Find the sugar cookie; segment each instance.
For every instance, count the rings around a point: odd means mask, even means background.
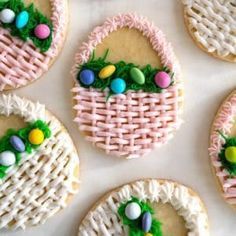
[[[18,1],[12,0],[0,2],[0,91],[22,87],[36,80],[46,72],[55,60],[61,50],[66,35],[68,18],[68,0],[47,0],[43,1],[37,0],[20,0]]]
[[[236,34],[235,30],[236,26],[236,5],[235,1],[231,0],[216,0],[212,1],[206,0],[181,0],[184,4],[184,16],[186,25],[190,34],[193,38],[197,45],[202,49],[215,57],[228,61],[232,62],[236,62]]]
[[[67,206],[72,197],[78,190],[79,161],[78,156],[72,141],[68,133],[64,127],[50,112],[45,109],[45,106],[14,95],[0,95],[0,199],[0,229],[4,228],[23,229],[27,227],[45,223],[46,220]]]
[[[76,55],[75,64],[72,70],[75,85],[72,90],[74,95],[74,108],[76,112],[75,122],[76,122],[88,141],[92,142],[95,146],[102,149],[108,154],[121,157],[132,158],[136,158],[148,153],[157,146],[164,144],[172,137],[174,132],[178,129],[181,123],[180,113],[182,112],[183,95],[183,91],[179,65],[176,59],[171,46],[166,40],[162,32],[143,17],[135,14],[122,14],[107,19],[103,25],[96,27],[89,37],[88,41],[83,43],[79,51]]]
[[[189,188],[173,181],[153,179],[145,179],[128,184],[114,190],[105,196],[93,207],[82,221],[79,227],[79,231],[78,236],[103,235],[114,235],[118,236],[125,235],[156,236],[169,235],[180,236],[189,235],[209,236],[209,224],[206,210],[202,202],[195,192]]]
[[[214,174],[215,175],[220,188],[220,190],[226,202],[236,208],[236,190],[235,192],[236,184],[236,152],[235,154],[236,146],[236,91],[233,91],[227,99],[223,103],[219,109],[213,123],[210,138],[210,143],[209,152]]]

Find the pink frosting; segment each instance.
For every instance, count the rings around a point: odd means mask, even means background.
[[[38,79],[44,72],[48,70],[53,58],[58,55],[61,45],[62,40],[67,22],[67,14],[64,8],[66,0],[50,0],[52,16],[51,17],[54,29],[53,36],[53,41],[50,49],[45,53],[41,53],[39,49],[35,48],[35,47],[31,41],[24,42],[18,38],[12,37],[9,31],[0,27],[0,91],[4,90],[6,86],[17,88],[25,85],[29,82]]]
[[[180,72],[179,65],[176,59],[171,46],[166,40],[164,34],[144,17],[129,13],[131,14],[122,14],[107,19],[103,25],[96,27],[90,35],[88,41],[83,43],[75,58],[75,64],[72,70],[73,77],[76,84],[72,91],[74,95],[76,115],[75,122],[77,122],[81,131],[86,135],[86,139],[109,154],[131,158],[135,158],[143,155],[151,151],[154,147],[167,142],[167,140],[173,136],[173,131],[178,128],[181,122],[179,116],[180,110],[179,105],[182,101],[182,97],[179,92],[182,85],[179,78]],[[149,39],[153,48],[160,57],[163,65],[169,67],[174,73],[175,84],[169,88],[164,92],[159,94],[129,91],[127,94],[113,96],[106,102],[107,91],[101,92],[92,88],[88,89],[81,87],[77,82],[78,66],[88,61],[95,48],[99,44],[112,32],[125,27],[138,29],[143,35]]]
[[[236,204],[236,177],[231,177],[226,169],[222,165],[220,161],[218,156],[220,152],[225,141],[219,134],[216,130],[219,130],[228,136],[233,126],[236,113],[236,90],[224,103],[221,107],[213,124],[213,131],[210,137],[210,144],[209,151],[212,164],[214,166],[215,172],[218,178],[223,190],[223,195],[227,202],[231,204]]]

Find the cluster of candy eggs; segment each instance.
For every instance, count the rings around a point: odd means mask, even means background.
[[[8,167],[14,165],[16,162],[16,157],[14,152],[8,150],[0,153],[0,165]],[[36,129],[32,129],[29,133],[28,137],[28,141],[33,145],[41,145],[44,140],[45,139],[43,131],[37,128]],[[15,135],[12,135],[9,140],[10,143],[12,147],[15,151],[19,153],[23,153],[25,150],[26,149],[25,144],[21,138]]]
[[[0,22],[7,24],[15,23],[16,28],[20,30],[22,29],[28,24],[29,20],[30,17],[28,12],[26,11],[21,11],[17,16],[13,10],[6,8],[7,9],[3,9],[0,13]],[[46,39],[50,36],[51,32],[50,27],[46,24],[39,24],[35,27],[34,31],[34,34],[37,38],[42,40]]]
[[[128,203],[125,209],[125,213],[126,217],[130,220],[136,220],[141,217],[143,218],[141,219],[142,225],[142,229],[145,234],[145,236],[152,236],[151,232],[150,234],[149,232],[151,228],[152,224],[152,216],[150,212],[144,212],[146,213],[142,214],[141,208],[139,204],[135,202]]]
[[[161,71],[156,74],[154,80],[156,85],[161,88],[165,89],[169,87],[171,83],[171,78],[167,72]],[[80,74],[79,79],[82,84],[86,86],[91,86],[94,82],[96,77],[94,71],[89,69],[85,69],[80,72]],[[124,79],[122,78],[116,78],[111,81],[110,87],[111,91],[115,94],[121,94],[125,92],[126,88],[126,83]],[[130,76],[134,82],[135,82],[140,85],[146,84],[145,83],[145,76],[143,72],[138,68],[137,67],[133,67],[130,71]],[[108,65],[101,69],[101,70],[97,76],[101,79],[106,79],[113,75],[116,71],[116,67],[113,65]]]

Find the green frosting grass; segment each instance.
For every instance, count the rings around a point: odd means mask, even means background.
[[[0,153],[6,151],[10,151],[14,153],[16,157],[16,164],[18,164],[21,159],[21,153],[16,150],[11,146],[10,141],[11,136],[15,135],[19,137],[24,142],[25,146],[25,152],[29,154],[33,151],[32,150],[36,149],[41,145],[34,145],[29,142],[28,137],[31,130],[37,128],[43,131],[45,139],[50,137],[51,133],[50,129],[46,123],[40,120],[37,120],[37,121],[31,124],[30,124],[26,127],[18,130],[10,129],[7,131],[5,136],[0,139]],[[4,178],[6,176],[7,170],[11,167],[0,165],[0,179]]]
[[[24,41],[31,39],[35,46],[40,49],[41,52],[46,52],[50,47],[52,43],[52,36],[53,28],[51,20],[46,17],[40,12],[36,9],[34,8],[34,4],[30,4],[30,5],[26,7],[22,1],[23,0],[10,0],[7,2],[0,2],[0,11],[6,8],[8,8],[14,11],[17,17],[17,15],[21,12],[26,10],[29,14],[29,20],[27,24],[24,28],[20,29],[18,29],[15,25],[15,20],[14,22],[9,24],[1,23],[2,27],[6,28],[10,30],[11,35],[19,38]],[[48,25],[51,31],[51,32],[50,36],[46,39],[41,40],[37,38],[34,34],[34,31],[35,27],[39,24],[44,24]]]
[[[218,131],[223,138],[225,139],[225,143],[222,148],[219,154],[219,158],[223,166],[229,173],[232,177],[236,176],[236,164],[234,164],[228,161],[227,160],[225,156],[225,151],[227,147],[234,146],[236,147],[236,137],[227,137],[219,131]]]
[[[81,83],[79,84],[83,87],[87,88],[92,87],[104,91],[107,87],[110,88],[111,81],[116,78],[121,78],[125,80],[126,84],[126,89],[125,93],[129,90],[137,91],[141,90],[145,92],[156,93],[160,93],[164,90],[155,84],[154,78],[156,74],[161,71],[165,71],[166,73],[170,74],[172,79],[174,75],[167,67],[159,68],[154,68],[149,64],[143,67],[141,67],[132,63],[127,63],[124,61],[120,61],[116,63],[107,62],[106,59],[110,50],[107,50],[104,56],[96,59],[95,57],[95,53],[93,53],[89,61],[80,66],[80,71],[85,70],[83,69],[88,69],[92,70],[95,74],[95,82],[91,86],[87,86]],[[143,73],[145,77],[145,83],[142,85],[138,84],[131,78],[130,74],[130,70],[135,67],[139,68]],[[116,71],[111,76],[106,79],[100,79],[98,76],[100,70],[109,65],[113,65],[116,67]],[[77,79],[80,83],[80,74],[79,72]],[[114,94],[110,89],[109,96]],[[173,84],[173,80],[171,84]]]
[[[121,218],[124,225],[129,227],[129,236],[143,236],[146,234],[145,233],[142,229],[142,217],[140,217],[136,220],[131,220],[126,217],[125,213],[125,209],[128,204],[134,202],[138,203],[141,208],[141,216],[146,212],[150,212],[153,216],[154,212],[153,209],[146,203],[134,197],[131,197],[133,198],[129,201],[125,203],[121,204],[118,210],[118,214],[120,218]],[[152,224],[151,228],[149,232],[150,233],[154,236],[163,236],[162,230],[161,227],[162,224],[157,220],[154,218],[152,218]]]

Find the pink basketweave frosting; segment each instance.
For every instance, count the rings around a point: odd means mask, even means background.
[[[75,58],[75,64],[72,70],[72,74],[75,82],[75,87],[71,90],[74,94],[74,98],[76,114],[75,122],[77,122],[81,131],[86,135],[86,139],[98,147],[106,151],[107,154],[118,156],[123,156],[129,158],[135,158],[143,155],[151,151],[154,147],[164,143],[173,136],[173,131],[179,127],[181,122],[179,115],[181,111],[180,106],[182,102],[182,84],[179,78],[180,74],[179,64],[176,59],[171,46],[166,40],[164,34],[156,27],[145,18],[132,13],[127,14],[122,14],[107,19],[103,25],[96,27],[90,35],[88,41],[83,43]],[[106,101],[108,90],[102,92],[92,88],[87,89],[80,86],[76,79],[79,69],[79,65],[87,62],[98,44],[102,43],[103,39],[112,32],[124,27],[137,29],[146,37],[150,40],[151,45],[160,57],[162,65],[167,67],[174,72],[174,85],[165,90],[163,93],[148,93],[140,91],[139,92],[129,91],[125,94],[113,96]]]
[[[64,35],[65,29],[67,22],[67,15],[66,8],[67,0],[50,0],[52,14],[51,18],[53,25],[53,39],[52,44],[49,50],[45,53],[41,53],[40,50],[35,47],[31,41],[24,42],[16,37],[12,37],[9,31],[5,29],[0,26],[0,91],[3,91],[7,87],[13,88],[17,88],[25,85],[29,82],[38,79],[42,74],[48,70],[51,63],[54,58],[58,55]]]
[[[236,204],[236,177],[231,177],[226,169],[222,165],[221,161],[219,159],[219,154],[225,141],[219,134],[217,131],[218,130],[222,132],[226,135],[229,135],[231,130],[233,126],[236,115],[236,90],[224,103],[221,107],[213,124],[212,131],[210,138],[210,145],[209,150],[211,161],[218,179],[222,187],[223,191],[223,195],[227,202],[231,204]]]

